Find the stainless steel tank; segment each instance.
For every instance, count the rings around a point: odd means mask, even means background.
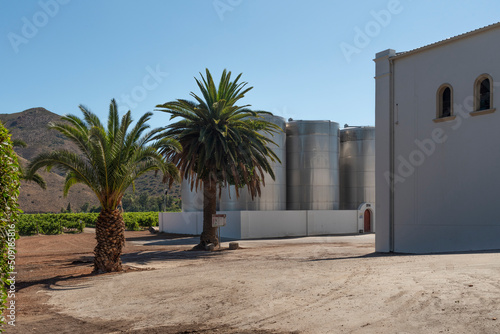
[[[287,210],[339,210],[339,124],[331,121],[307,121],[301,120],[289,122],[286,127],[287,141]]]
[[[261,187],[261,197],[256,197],[253,201],[246,187],[241,189],[239,198],[236,198],[234,186],[230,186],[228,190],[223,189],[220,204],[221,211],[233,211],[256,210],[263,211],[282,210],[286,210],[286,122],[284,118],[277,116],[265,115],[264,119],[277,125],[282,129],[282,133],[275,133],[272,135],[264,133],[264,135],[274,141],[277,145],[271,144],[270,147],[280,159],[281,163],[275,162],[270,162],[275,175],[275,181],[267,174],[265,176],[265,187]]]
[[[203,211],[203,194],[202,187],[198,189],[198,192],[196,192],[193,187],[193,191],[191,191],[190,184],[188,181],[183,179],[181,183],[181,193],[182,207],[182,211],[185,212]]]
[[[192,192],[191,190],[190,183],[184,179],[181,183],[181,189],[182,211],[185,212],[190,212],[203,211],[203,186],[202,183],[196,192],[194,186]],[[216,206],[216,210],[219,211],[220,209],[220,202],[218,198],[217,199]],[[217,194],[218,197],[218,191]]]
[[[365,202],[370,203],[375,203],[375,127],[366,126],[364,127],[348,127],[340,130],[340,209],[345,210],[354,210],[358,209],[359,205]]]

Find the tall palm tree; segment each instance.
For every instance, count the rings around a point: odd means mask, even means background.
[[[268,144],[276,144],[263,134],[272,134],[282,130],[274,124],[266,121],[261,116],[270,112],[248,110],[249,105],[238,106],[237,102],[254,87],[246,87],[247,82],[238,82],[242,74],[240,74],[231,82],[231,73],[224,70],[218,86],[214,83],[211,73],[206,68],[206,78],[201,74],[201,80],[195,79],[203,97],[190,92],[195,102],[179,99],[157,106],[158,110],[171,114],[171,119],[180,118],[180,120],[167,126],[164,136],[178,140],[182,146],[182,151],[160,150],[168,159],[177,165],[182,177],[190,182],[191,188],[203,188],[203,230],[198,247],[202,248],[210,243],[217,245],[216,228],[212,228],[212,215],[216,213],[216,197],[218,188],[220,197],[222,188],[230,184],[236,184],[236,196],[240,196],[238,188],[246,185],[252,197],[260,196],[261,184],[265,185],[264,178],[266,172],[274,179],[275,177],[269,161],[280,161],[276,154],[270,149]]]
[[[125,242],[124,233],[125,227],[121,211],[117,208],[127,188],[134,185],[134,179],[150,171],[162,171],[164,176],[164,182],[168,177],[172,180],[178,178],[178,171],[174,164],[167,162],[157,149],[160,145],[164,151],[172,150],[176,152],[181,149],[180,144],[171,138],[165,137],[161,140],[154,141],[155,135],[164,129],[158,128],[146,133],[145,132],[149,127],[146,123],[153,114],[148,112],[140,118],[133,128],[129,129],[132,122],[130,110],[122,117],[120,122],[116,103],[114,99],[110,103],[107,129],[102,125],[98,117],[84,106],[79,107],[83,114],[83,120],[73,115],[62,116],[63,123],[50,123],[49,127],[58,131],[78,146],[80,152],[73,152],[66,150],[60,150],[41,154],[32,161],[29,167],[28,177],[32,175],[40,168],[45,167],[49,170],[53,167],[59,168],[66,172],[66,177],[63,190],[65,197],[71,186],[77,183],[85,184],[92,190],[100,202],[102,208],[96,223],[96,234],[97,244],[94,250],[94,272],[100,273],[122,270],[120,255]]]

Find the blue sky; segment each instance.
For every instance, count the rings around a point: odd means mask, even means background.
[[[102,117],[106,117],[110,99],[117,98],[122,113],[131,108],[135,119],[147,111],[153,111],[156,105],[179,98],[188,98],[191,91],[198,91],[193,77],[208,68],[217,79],[224,67],[236,74],[243,72],[242,79],[254,87],[242,101],[254,109],[270,111],[285,118],[304,119],[329,119],[344,125],[374,125],[374,53],[390,48],[400,51],[412,49],[500,21],[500,1],[477,0],[473,2],[414,0],[331,1],[257,0],[153,0],[143,1],[121,0],[88,1],[66,0],[0,0],[0,113],[12,113],[35,107],[43,107],[58,114],[79,114],[78,105],[83,104]],[[168,115],[156,111],[151,125],[160,126],[168,123]]]

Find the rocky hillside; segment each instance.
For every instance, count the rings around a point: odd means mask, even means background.
[[[77,150],[76,146],[56,131],[47,129],[48,122],[60,122],[60,116],[42,108],[32,108],[19,113],[7,114],[0,114],[0,120],[11,133],[13,139],[20,139],[28,145],[24,148],[19,146],[15,149],[20,158],[22,164],[26,166],[32,158],[43,152],[61,149]],[[66,209],[69,202],[73,211],[78,211],[87,202],[90,207],[99,205],[94,195],[88,188],[82,185],[76,185],[71,188],[67,198],[63,197],[62,188],[64,177],[60,171],[55,170],[49,173],[45,172],[41,173],[47,184],[47,190],[43,190],[33,182],[22,182],[19,202],[22,210],[27,213],[50,212],[60,212],[61,208]],[[136,181],[136,189],[135,193],[139,194],[145,192],[150,196],[156,196],[164,194],[167,185],[161,183],[161,177],[152,173],[142,177]],[[180,196],[180,185],[175,185],[167,192],[176,197]]]
[[[55,150],[63,148],[72,149],[77,148],[63,136],[56,131],[47,129],[48,122],[56,122],[60,121],[60,116],[49,111],[43,108],[32,108],[19,113],[9,114],[0,114],[0,120],[4,125],[12,133],[12,139],[21,139],[27,144],[27,148],[15,148],[18,155],[29,161],[38,154],[50,150]]]

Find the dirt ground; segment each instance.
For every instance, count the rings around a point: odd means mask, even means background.
[[[6,333],[219,333],[224,334],[315,333],[500,333],[500,252],[490,252],[412,256],[379,254],[374,252],[374,235],[318,237],[248,241],[240,241],[241,250],[229,251],[225,242],[221,251],[209,252],[187,251],[196,243],[196,238],[168,235],[152,235],[148,232],[126,232],[127,244],[122,258],[127,270],[123,273],[92,276],[92,252],[95,241],[93,233],[70,235],[22,237],[17,243],[16,327],[6,326]]]

